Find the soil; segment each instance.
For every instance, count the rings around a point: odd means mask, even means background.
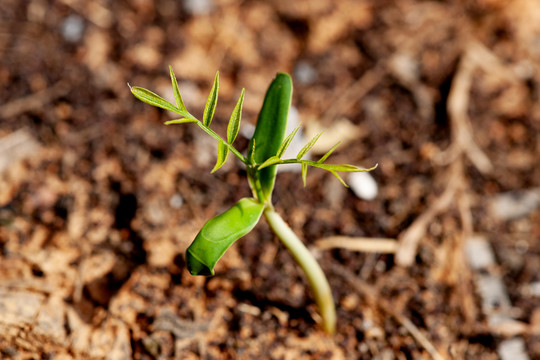
[[[0,359],[540,359],[540,42],[540,8],[535,0],[389,1],[364,0],[262,1],[251,0],[175,1],[3,0],[0,4],[0,288]],[[295,86],[293,102],[307,137],[324,127],[323,144],[344,140],[330,162],[380,166],[370,174],[379,188],[374,200],[362,199],[324,170],[310,169],[304,189],[299,172],[280,172],[274,196],[275,208],[314,252],[329,279],[337,306],[338,324],[336,336],[326,335],[319,326],[320,318],[303,274],[263,221],[220,259],[214,278],[192,277],[186,269],[183,253],[205,221],[251,193],[241,164],[231,157],[223,168],[211,175],[217,147],[213,140],[193,124],[163,126],[172,115],[135,100],[126,83],[142,86],[172,99],[167,65],[173,65],[188,110],[200,117],[216,70],[220,70],[220,99],[212,127],[222,135],[241,88],[246,88],[242,132],[235,145],[245,152],[250,124],[254,123],[265,91],[276,72],[291,72]],[[373,245],[371,251],[357,251],[346,245],[367,240]],[[321,245],[334,235],[343,236],[330,247]],[[384,240],[397,246],[383,251]]]

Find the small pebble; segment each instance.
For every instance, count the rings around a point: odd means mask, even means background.
[[[73,14],[65,18],[61,25],[61,32],[64,39],[69,42],[74,43],[78,42],[82,37],[84,30],[85,25],[83,20],[79,15]]]
[[[184,201],[181,195],[180,194],[176,194],[172,196],[169,201],[170,206],[175,209],[179,209],[183,204],[183,200]]]
[[[293,73],[295,79],[299,84],[308,85],[313,83],[316,81],[318,74],[315,68],[308,63],[304,61],[299,61],[294,68]]]
[[[482,308],[485,313],[489,315],[488,322],[493,325],[496,325],[508,318],[505,312],[512,306],[504,284],[501,278],[487,274],[486,275],[482,274],[477,276],[477,285],[478,291],[482,299]]]
[[[184,0],[184,7],[187,12],[191,15],[196,16],[206,15],[210,13],[212,11],[213,5],[213,1],[211,0]]]
[[[492,199],[490,205],[490,213],[496,218],[500,220],[513,220],[527,216],[540,206],[540,194],[538,190],[534,189],[530,190],[526,190],[512,191],[495,195]]]
[[[420,67],[418,62],[411,54],[405,53],[398,53],[392,57],[389,62],[389,66],[391,70],[394,74],[400,80],[405,83],[410,84],[417,82],[419,78],[420,74]]]
[[[540,297],[540,281],[537,281],[530,284],[530,291],[532,295],[532,296],[539,297]]]
[[[490,266],[495,265],[495,258],[493,252],[489,243],[484,237],[471,237],[466,240],[465,247],[465,254],[471,267],[476,270],[486,269]]]
[[[382,260],[380,260],[376,262],[375,267],[375,271],[381,273],[385,271],[387,266],[386,267],[386,263]]]
[[[524,340],[520,338],[513,338],[511,339],[507,339],[501,342],[498,347],[498,352],[501,360],[527,360],[530,358],[527,354]]]

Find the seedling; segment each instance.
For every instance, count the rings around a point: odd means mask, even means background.
[[[153,92],[140,87],[129,87],[135,97],[144,102],[180,115],[178,119],[166,121],[166,125],[175,124],[194,123],[218,141],[217,160],[212,172],[217,171],[226,161],[230,152],[245,164],[249,183],[253,194],[253,198],[243,198],[227,211],[207,221],[186,251],[186,261],[188,269],[192,275],[214,275],[214,267],[225,252],[234,242],[251,231],[259,221],[263,214],[272,230],[290,252],[304,272],[311,287],[322,318],[322,324],[325,331],[331,334],[335,333],[336,321],[336,312],[331,290],[325,275],[314,257],[287,224],[275,210],[271,200],[278,165],[296,163],[301,165],[303,182],[305,187],[308,166],[330,171],[344,186],[348,186],[337,172],[360,172],[373,170],[376,166],[368,169],[346,164],[330,164],[324,163],[339,144],[339,142],[317,161],[306,160],[302,159],[315,144],[321,134],[317,135],[302,148],[295,158],[283,159],[284,153],[298,131],[299,126],[285,138],[285,134],[292,93],[292,80],[288,74],[278,73],[268,88],[246,156],[236,149],[233,144],[239,132],[244,94],[243,89],[229,120],[226,137],[222,137],[210,128],[217,104],[219,84],[219,73],[217,73],[203,113],[202,120],[197,119],[187,110],[180,93],[174,72],[170,66],[170,74],[176,105],[172,104]]]

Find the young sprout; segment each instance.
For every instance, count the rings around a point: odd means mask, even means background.
[[[166,125],[172,124],[195,123],[218,142],[217,160],[212,172],[217,171],[226,161],[230,152],[245,164],[249,183],[253,194],[253,198],[243,198],[228,210],[207,221],[186,251],[186,261],[188,269],[192,275],[214,275],[214,266],[230,246],[253,229],[263,214],[272,230],[290,252],[304,272],[311,287],[322,318],[322,326],[327,333],[334,334],[336,326],[336,313],[330,286],[324,273],[312,254],[275,210],[271,200],[278,165],[284,164],[299,163],[302,167],[302,178],[305,187],[308,166],[329,170],[344,186],[348,186],[337,172],[360,172],[373,170],[377,165],[368,169],[346,164],[326,164],[326,160],[337,147],[338,143],[317,161],[303,160],[304,155],[313,147],[321,135],[319,134],[303,147],[294,159],[281,159],[298,130],[299,126],[285,138],[288,115],[292,97],[292,80],[288,74],[278,73],[268,88],[257,122],[254,134],[250,141],[247,157],[241,154],[233,145],[239,131],[244,95],[243,89],[228,123],[226,138],[223,138],[210,128],[217,104],[219,85],[219,73],[217,73],[203,113],[202,121],[190,114],[187,110],[180,93],[175,75],[169,66],[176,106],[156,94],[146,89],[134,86],[130,88],[134,96],[144,102],[180,115],[178,119],[165,122]]]

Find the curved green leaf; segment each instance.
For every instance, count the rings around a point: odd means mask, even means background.
[[[214,115],[217,104],[218,97],[219,83],[219,72],[217,72],[215,76],[213,85],[210,93],[206,103],[203,115],[203,124],[207,127],[209,127]]]
[[[130,85],[130,89],[133,95],[140,100],[148,104],[167,110],[177,113],[181,114],[181,110],[176,107],[158,95],[147,89],[135,86],[131,87]]]
[[[226,161],[228,157],[229,152],[229,148],[228,147],[224,142],[223,140],[220,140],[218,144],[218,151],[217,160],[215,165],[211,172],[212,173],[218,170]]]
[[[188,269],[192,275],[214,275],[214,267],[217,262],[229,247],[237,240],[251,231],[258,222],[264,210],[264,205],[251,198],[243,198],[230,209],[223,213],[209,220],[205,224],[192,243],[186,251],[186,261]]]
[[[241,120],[242,109],[244,98],[245,89],[242,89],[240,97],[232,113],[228,124],[227,133],[227,140],[229,144],[232,144],[235,140],[238,134],[240,126]]]
[[[254,134],[250,143],[256,142],[256,149],[251,145],[249,146],[250,152],[247,158],[253,158],[257,164],[263,163],[271,157],[276,156],[285,136],[288,114],[291,103],[292,93],[292,80],[289,74],[282,73],[278,73],[270,85],[266,93],[262,108],[259,114]],[[276,166],[272,165],[261,170],[258,175],[262,193],[265,198],[260,201],[266,201],[270,200],[275,181],[276,171]]]

